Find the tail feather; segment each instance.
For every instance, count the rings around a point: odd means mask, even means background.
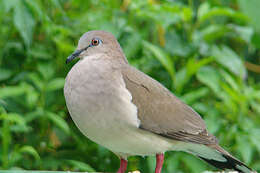
[[[222,154],[222,156],[227,160],[224,162],[218,161],[205,158],[198,156],[198,157],[219,169],[223,170],[228,169],[232,169],[238,171],[240,173],[250,173],[253,171],[250,168],[240,161],[234,158],[229,156],[229,155]]]
[[[251,168],[250,168],[240,161],[234,157],[218,145],[216,144],[212,145],[193,145],[192,150],[190,147],[189,152],[190,152],[205,161],[219,169],[223,170],[228,169],[232,169],[237,171],[240,173],[251,173],[253,172]]]

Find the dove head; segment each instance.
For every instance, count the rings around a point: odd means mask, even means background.
[[[66,63],[68,63],[74,59],[78,57],[78,58],[82,58],[93,55],[98,54],[105,54],[112,58],[123,58],[125,62],[126,61],[127,61],[121,48],[117,40],[111,33],[104,31],[95,30],[93,31],[89,31],[82,35],[78,43],[78,45],[76,51],[69,56],[66,61]]]

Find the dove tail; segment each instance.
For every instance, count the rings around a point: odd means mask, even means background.
[[[222,170],[229,169],[235,170],[239,172],[240,173],[251,173],[253,172],[250,168],[240,161],[231,155],[217,144],[207,145],[200,144],[198,145],[194,145],[187,150],[186,151],[191,153],[195,155],[208,163]]]
[[[223,161],[212,160],[205,158],[199,156],[201,159],[216,167],[217,168],[222,169],[220,170],[231,169],[238,171],[240,173],[250,173],[253,171],[243,163],[240,161],[234,158],[224,154],[222,156],[227,160],[223,162]]]
[[[232,169],[237,171],[240,173],[252,173],[252,169],[247,166],[242,162],[237,159],[231,155],[226,151],[224,149],[217,145],[213,145],[211,146],[207,146],[210,148],[219,152],[217,153],[226,159],[221,160],[209,159],[198,155],[198,157],[210,164],[222,170],[228,169]]]

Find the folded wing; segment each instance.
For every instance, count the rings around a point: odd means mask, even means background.
[[[212,135],[207,132],[205,123],[204,122],[198,113],[197,113],[190,107],[182,102],[167,89],[161,84],[145,74],[130,66],[125,66],[125,68],[122,68],[122,73],[127,89],[131,92],[132,96],[132,102],[137,106],[138,110],[138,117],[141,122],[140,128],[165,137],[177,140],[202,144],[217,144],[217,139]]]

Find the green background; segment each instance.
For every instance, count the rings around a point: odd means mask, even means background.
[[[117,37],[130,63],[136,67],[159,81],[172,91],[176,95],[199,112],[204,119],[210,132],[217,136],[221,145],[235,156],[256,170],[260,171],[260,65],[260,28],[260,0],[254,0],[138,0],[9,0],[0,0],[0,151],[0,169],[53,170],[92,171],[116,171],[119,166],[119,160],[115,155],[106,149],[90,141],[81,134],[72,121],[66,108],[63,93],[64,78],[74,63],[65,66],[65,59],[76,49],[77,41],[84,32],[95,29],[110,31]],[[206,170],[216,170],[193,156],[180,152],[167,152],[163,169],[164,173],[181,172],[197,173]],[[130,157],[128,171],[139,170],[143,172],[153,172],[155,165],[155,157]]]

